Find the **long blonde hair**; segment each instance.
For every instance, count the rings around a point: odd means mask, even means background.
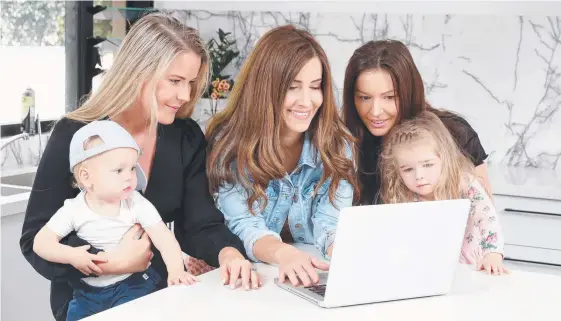
[[[107,117],[113,118],[134,105],[137,101],[143,86],[147,85],[152,95],[152,106],[147,122],[150,128],[157,122],[157,106],[155,94],[155,86],[158,80],[162,78],[165,72],[176,56],[183,52],[193,52],[201,57],[201,66],[196,80],[192,87],[190,101],[181,106],[177,113],[177,118],[187,118],[192,114],[195,104],[200,98],[208,83],[209,73],[209,55],[203,40],[196,29],[189,27],[170,15],[162,13],[149,13],[137,21],[124,38],[122,43],[115,56],[112,66],[105,73],[102,81],[97,91],[91,94],[78,109],[69,113],[64,117],[83,122],[89,122]]]
[[[300,70],[307,62],[316,57],[320,60],[322,67],[322,81],[323,103],[311,123],[308,134],[323,163],[323,173],[315,192],[325,182],[330,178],[329,199],[333,202],[338,184],[342,180],[347,180],[357,191],[354,165],[352,160],[346,157],[345,149],[352,145],[354,157],[354,139],[343,123],[339,116],[334,97],[331,72],[327,56],[319,44],[310,33],[288,25],[270,30],[260,39],[242,67],[225,110],[214,117],[207,127],[208,152],[207,169],[211,193],[215,193],[224,184],[240,184],[248,194],[247,206],[253,212],[253,203],[260,199],[262,209],[267,205],[266,188],[271,180],[280,179],[285,176],[286,170],[283,164],[283,153],[280,142],[281,115],[284,99],[291,84]],[[237,168],[231,168],[235,162]]]
[[[401,178],[395,158],[395,149],[424,140],[431,140],[435,147],[435,151],[442,161],[442,172],[438,183],[433,192],[434,200],[446,200],[463,198],[462,183],[466,176],[472,176],[474,172],[474,167],[471,161],[462,153],[454,139],[443,123],[433,112],[424,111],[412,119],[404,121],[392,129],[384,139],[380,162],[381,182],[381,198],[384,203],[397,203],[411,201],[411,193]]]

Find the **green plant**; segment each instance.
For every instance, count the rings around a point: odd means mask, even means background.
[[[239,51],[234,51],[235,40],[227,39],[231,32],[225,32],[219,28],[218,31],[218,41],[214,38],[210,39],[207,44],[211,62],[211,82],[208,87],[208,89],[203,96],[203,98],[220,99],[225,98],[227,93],[230,91],[234,84],[233,79],[230,79],[230,75],[223,75],[222,73],[225,68],[239,55]]]

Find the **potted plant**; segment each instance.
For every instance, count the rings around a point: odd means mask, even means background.
[[[218,29],[218,39],[213,38],[208,41],[207,46],[209,52],[211,64],[211,81],[203,95],[199,105],[200,110],[199,114],[200,116],[199,123],[205,122],[226,105],[226,99],[234,84],[233,79],[229,79],[231,75],[223,74],[225,68],[239,55],[239,51],[234,50],[235,40],[229,40],[230,32],[225,32],[221,29]]]

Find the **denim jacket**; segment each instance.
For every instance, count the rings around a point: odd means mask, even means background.
[[[289,228],[295,242],[313,244],[326,256],[327,249],[334,241],[339,212],[342,208],[352,206],[353,194],[353,187],[345,180],[341,180],[336,192],[334,202],[336,207],[331,204],[328,191],[331,179],[326,180],[319,189],[317,195],[313,195],[315,189],[321,178],[323,171],[323,164],[314,146],[306,135],[300,159],[296,168],[293,173],[280,179],[270,181],[266,191],[268,202],[264,210],[260,211],[259,200],[253,204],[255,216],[251,214],[247,206],[247,198],[245,190],[239,185],[230,185],[221,187],[217,194],[217,206],[225,216],[226,223],[230,230],[240,238],[244,244],[246,252],[251,260],[258,262],[253,252],[255,242],[265,236],[274,236],[280,240],[280,233],[287,219]],[[352,155],[349,147],[346,156],[350,159]]]

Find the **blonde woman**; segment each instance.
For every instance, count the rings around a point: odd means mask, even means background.
[[[89,97],[79,109],[68,114],[56,124],[39,165],[26,213],[20,244],[24,256],[39,273],[51,281],[51,306],[56,320],[65,320],[68,303],[72,297],[72,289],[69,285],[80,281],[85,275],[68,264],[58,264],[45,261],[33,252],[33,241],[35,236],[67,199],[76,197],[80,190],[73,187],[68,158],[71,138],[78,129],[95,120],[108,119],[116,122],[131,134],[142,152],[137,163],[147,178],[147,185],[140,193],[154,205],[165,223],[174,222],[174,232],[182,250],[193,257],[203,259],[212,266],[220,266],[224,283],[235,284],[241,277],[244,287],[258,286],[258,276],[251,269],[251,264],[244,256],[244,248],[238,237],[231,233],[224,223],[223,215],[215,208],[212,196],[208,192],[208,182],[205,168],[206,158],[206,142],[200,127],[189,117],[208,80],[209,58],[202,39],[197,31],[166,15],[154,13],[145,16],[135,23],[123,41],[112,66],[107,72],[98,90]],[[134,273],[146,270],[150,264],[163,280],[167,280],[167,272],[160,253],[152,246],[145,233],[138,239],[142,231],[135,226],[112,251],[99,251],[72,233],[60,243],[89,250],[92,261],[86,272],[95,275]],[[163,281],[158,288],[166,286]],[[84,251],[79,255],[89,255]]]
[[[395,203],[469,198],[472,203],[462,248],[460,262],[474,265],[490,274],[501,275],[509,272],[503,265],[503,237],[494,206],[480,180],[476,179],[474,165],[461,151],[451,134],[440,119],[433,112],[423,111],[417,116],[393,127],[384,140],[380,163],[381,181],[381,195],[383,203]]]
[[[207,135],[209,143],[208,170],[211,192],[217,193],[217,202],[231,230],[243,240],[249,259],[279,265],[281,282],[288,278],[293,285],[301,283],[307,286],[320,280],[314,268],[325,270],[328,266],[283,241],[314,244],[324,255],[331,256],[339,210],[352,204],[355,180],[351,146],[353,138],[340,119],[335,105],[330,68],[325,52],[309,33],[291,26],[284,26],[270,30],[258,42],[242,68],[225,110],[214,118],[209,125]]]

